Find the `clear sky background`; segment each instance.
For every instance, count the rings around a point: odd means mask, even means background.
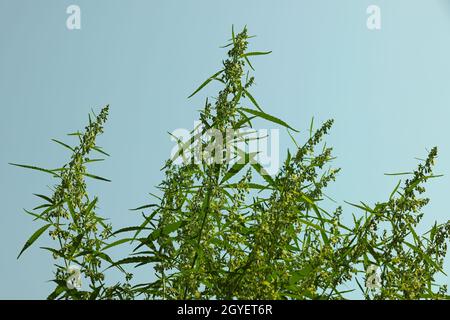
[[[305,133],[313,116],[319,122],[334,117],[335,125],[327,142],[335,148],[336,165],[343,168],[336,183],[327,192],[340,203],[363,201],[370,203],[385,200],[396,185],[396,178],[384,176],[386,172],[410,171],[417,164],[415,157],[424,157],[432,146],[440,147],[436,172],[445,176],[429,183],[428,194],[432,200],[426,211],[424,229],[435,220],[442,221],[449,218],[450,164],[449,120],[450,115],[450,0],[382,0],[208,1],[64,0],[0,0],[0,298],[44,299],[53,287],[47,280],[52,278],[52,258],[38,247],[50,243],[44,238],[17,261],[16,257],[24,242],[39,225],[22,212],[39,204],[33,193],[48,193],[52,180],[46,175],[9,166],[8,162],[36,164],[45,167],[57,167],[67,160],[68,153],[49,139],[56,138],[71,141],[65,134],[84,128],[89,110],[111,104],[110,119],[99,142],[112,156],[107,161],[92,166],[94,173],[111,178],[112,183],[91,182],[90,189],[100,197],[100,214],[110,218],[116,228],[137,223],[140,217],[127,209],[146,203],[162,177],[160,170],[173,145],[167,132],[179,128],[191,129],[206,94],[214,95],[211,89],[190,100],[185,99],[200,83],[219,68],[227,51],[219,48],[230,36],[232,23],[237,30],[247,25],[251,34],[257,34],[250,45],[253,50],[273,50],[272,55],[254,58],[256,82],[253,93],[265,110],[285,120]],[[366,28],[366,9],[371,3],[381,7],[382,30],[372,32]],[[75,3],[81,7],[81,30],[66,29],[66,7]],[[290,144],[286,131],[280,131],[282,157]],[[150,270],[137,270],[141,279],[152,277]],[[345,215],[350,215],[354,210],[344,204]]]

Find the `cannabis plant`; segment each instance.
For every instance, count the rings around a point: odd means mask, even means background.
[[[106,181],[110,180],[88,173],[86,165],[90,163],[105,160],[91,155],[93,152],[107,157],[109,155],[96,144],[96,137],[103,132],[103,125],[107,119],[109,107],[107,105],[94,120],[89,115],[89,123],[84,132],[76,132],[68,135],[78,138],[79,142],[78,146],[73,147],[61,141],[53,139],[56,143],[69,150],[72,154],[69,162],[58,169],[46,169],[34,166],[15,164],[13,165],[35,170],[49,174],[58,180],[58,184],[52,188],[52,195],[34,194],[45,202],[32,210],[24,210],[36,220],[45,223],[28,240],[20,252],[18,257],[35,242],[46,230],[51,239],[55,241],[55,247],[43,247],[42,249],[49,251],[55,260],[55,289],[47,298],[52,299],[59,297],[69,299],[94,299],[118,294],[122,291],[122,287],[114,287],[106,288],[104,284],[104,275],[101,264],[105,262],[111,264],[112,260],[103,250],[112,232],[111,225],[106,223],[104,218],[96,214],[98,198],[88,196],[85,177]],[[81,291],[81,280],[83,276],[89,280],[89,291]]]
[[[358,211],[351,225],[343,224],[343,209],[325,210],[322,204],[326,187],[336,179],[339,169],[332,167],[332,149],[322,142],[334,123],[329,119],[315,131],[311,122],[309,134],[296,139],[297,131],[282,120],[265,112],[250,92],[254,83],[252,58],[271,53],[247,50],[249,37],[246,29],[237,34],[233,33],[226,47],[229,52],[220,69],[205,81],[191,96],[195,95],[213,81],[222,86],[216,97],[207,99],[199,116],[200,123],[187,140],[178,139],[179,150],[163,166],[165,177],[158,187],[160,192],[151,203],[136,208],[143,216],[142,224],[113,231],[96,212],[97,199],[88,196],[84,179],[88,177],[107,180],[86,172],[86,163],[99,160],[90,157],[91,152],[107,154],[94,143],[107,116],[108,108],[103,109],[94,122],[90,122],[84,133],[75,133],[81,143],[74,148],[55,140],[73,153],[71,161],[60,169],[50,170],[29,166],[21,166],[46,172],[60,180],[52,196],[37,195],[47,202],[34,210],[44,209],[41,213],[27,212],[45,223],[26,243],[21,253],[49,228],[51,238],[56,239],[56,248],[47,248],[57,260],[55,276],[56,289],[48,298],[88,299],[345,299],[350,291],[359,290],[365,299],[427,299],[448,298],[446,285],[436,285],[436,275],[444,272],[444,259],[450,234],[450,222],[434,225],[427,233],[419,234],[417,228],[428,200],[422,197],[425,182],[437,176],[431,172],[438,152],[434,147],[426,159],[388,194],[388,200],[371,206],[361,202],[350,207]],[[269,175],[258,161],[258,152],[249,151],[251,143],[261,138],[252,135],[254,121],[284,127],[297,147],[288,153],[277,175]],[[119,269],[125,276],[124,283],[112,285],[105,282],[102,264]],[[117,245],[134,246],[128,257],[113,260],[106,252]],[[131,283],[132,273],[126,270],[131,266],[140,267],[151,281],[144,283]],[[90,280],[89,290],[81,291],[79,284],[82,275]]]

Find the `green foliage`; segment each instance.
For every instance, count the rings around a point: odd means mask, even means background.
[[[51,237],[57,241],[57,248],[47,248],[58,261],[55,277],[56,289],[48,298],[86,299],[344,299],[349,291],[360,290],[365,299],[448,299],[446,286],[437,286],[435,276],[444,272],[444,259],[450,234],[450,222],[435,225],[425,234],[418,234],[417,227],[423,216],[422,210],[429,200],[422,197],[425,182],[434,177],[432,170],[438,152],[434,147],[424,162],[390,193],[387,201],[370,206],[364,203],[351,205],[360,212],[350,227],[343,223],[341,206],[330,212],[321,207],[326,187],[335,180],[340,169],[331,168],[332,150],[322,142],[334,123],[330,119],[314,132],[312,122],[309,136],[303,144],[295,143],[297,148],[293,154],[289,151],[281,169],[276,176],[269,176],[255,160],[255,155],[231,144],[235,139],[248,144],[245,134],[229,139],[228,130],[240,132],[252,127],[252,121],[258,119],[286,128],[291,136],[292,127],[281,119],[265,113],[250,92],[254,79],[246,69],[254,69],[248,60],[271,52],[247,52],[249,36],[246,29],[237,35],[232,32],[227,59],[223,61],[223,67],[199,86],[190,96],[194,96],[214,80],[223,85],[212,105],[207,98],[204,108],[200,113],[200,120],[204,129],[180,146],[179,152],[164,165],[165,178],[158,187],[162,194],[156,202],[133,209],[142,213],[143,220],[140,225],[123,228],[114,232],[96,213],[97,198],[91,199],[86,192],[85,177],[109,180],[87,173],[85,164],[95,161],[87,156],[93,151],[107,154],[94,144],[96,136],[101,133],[108,111],[106,106],[94,122],[90,122],[84,134],[76,133],[81,143],[74,148],[58,140],[53,140],[72,152],[71,162],[59,169],[51,170],[28,166],[20,166],[49,173],[61,181],[51,197],[36,195],[45,202],[40,213],[28,212],[45,223],[26,243],[21,253],[29,247],[49,228]],[[68,267],[75,262],[89,281],[90,291],[78,291],[67,287]],[[103,261],[125,274],[124,284],[106,285],[100,267]],[[146,272],[155,276],[153,282],[130,285],[131,274],[123,269],[130,265],[146,268]],[[107,250],[123,244],[134,245],[133,253],[115,262],[106,254]],[[196,144],[212,153],[197,163],[190,150]],[[219,134],[208,140],[202,139],[202,133],[212,128]],[[173,162],[178,156],[189,160],[180,165]],[[121,234],[131,234],[124,238],[114,238]]]
[[[87,173],[86,164],[98,159],[91,159],[90,154],[94,151],[102,151],[96,144],[96,137],[103,132],[103,124],[107,119],[109,107],[105,106],[93,122],[89,116],[89,123],[84,133],[75,133],[69,135],[78,137],[79,145],[74,148],[57,140],[52,140],[73,152],[70,161],[59,169],[44,169],[32,166],[14,164],[14,165],[48,173],[58,179],[58,184],[54,187],[52,196],[35,195],[46,202],[33,210],[43,210],[39,212],[26,211],[37,220],[45,221],[45,225],[36,231],[26,243],[19,256],[34,243],[40,235],[49,228],[49,235],[56,243],[54,248],[41,248],[50,252],[55,260],[55,277],[53,281],[57,284],[55,289],[48,298],[83,299],[101,298],[116,295],[116,288],[106,288],[104,284],[104,274],[101,269],[102,262],[113,263],[103,249],[112,233],[110,225],[105,223],[105,219],[96,214],[98,198],[89,198],[85,181],[85,176],[106,181],[107,179]],[[79,268],[82,276],[88,279],[90,291],[79,291],[69,288],[66,282],[70,275],[69,270],[73,265]]]

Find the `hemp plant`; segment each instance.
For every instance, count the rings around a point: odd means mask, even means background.
[[[309,131],[300,144],[294,136],[299,132],[282,120],[265,112],[250,92],[254,82],[250,59],[271,53],[247,50],[250,37],[245,27],[239,34],[234,33],[226,46],[228,53],[219,70],[198,87],[190,97],[198,93],[212,81],[222,86],[215,99],[206,99],[199,116],[200,122],[187,141],[178,140],[179,149],[163,166],[165,177],[158,187],[161,193],[153,202],[133,209],[142,213],[143,223],[114,231],[96,212],[97,198],[88,197],[84,177],[107,180],[87,173],[85,164],[99,160],[89,157],[91,151],[106,154],[95,143],[96,136],[101,133],[108,111],[107,106],[83,133],[75,133],[81,144],[73,148],[59,141],[54,141],[73,151],[71,161],[60,169],[50,170],[29,166],[20,166],[46,172],[61,180],[51,197],[37,195],[48,203],[34,209],[44,209],[41,213],[27,212],[46,223],[25,244],[23,251],[48,229],[57,243],[57,248],[47,248],[58,261],[55,277],[56,289],[48,298],[87,299],[344,299],[357,289],[365,299],[448,299],[447,286],[436,284],[436,276],[444,271],[444,261],[450,236],[450,222],[435,225],[426,233],[420,235],[417,228],[423,216],[422,208],[430,201],[423,197],[425,182],[436,177],[432,171],[438,150],[433,147],[427,158],[403,181],[399,181],[387,200],[370,206],[363,202],[349,205],[363,212],[354,216],[351,224],[344,223],[342,206],[327,211],[322,204],[326,197],[325,190],[336,178],[340,170],[332,167],[333,150],[322,141],[332,128],[333,120],[328,120],[315,130],[312,121]],[[284,127],[296,145],[296,150],[287,152],[285,161],[276,175],[269,175],[257,158],[258,152],[248,151],[252,142],[261,138],[251,134],[256,119]],[[124,284],[105,285],[102,262],[123,272],[125,276]],[[129,265],[144,268],[150,280],[145,283],[131,283],[132,273],[125,270]],[[106,252],[119,245],[134,246],[129,255],[113,261]],[[73,263],[90,282],[90,291],[80,291]]]
[[[387,201],[377,203],[372,208],[362,203],[359,207],[366,212],[364,227],[360,222],[356,223],[355,233],[361,235],[357,245],[353,248],[362,259],[364,265],[381,266],[381,272],[379,278],[378,290],[362,290],[367,299],[372,295],[374,299],[396,299],[447,298],[447,285],[438,285],[435,281],[435,274],[444,273],[444,260],[450,235],[450,220],[442,224],[435,224],[429,231],[422,235],[417,234],[417,227],[423,216],[422,208],[428,203],[429,199],[421,196],[425,191],[423,184],[428,180],[439,176],[433,174],[432,170],[437,154],[437,148],[433,148],[425,159],[414,172],[403,173],[399,174],[409,176],[405,181],[402,189],[400,180],[390,195]]]
[[[55,260],[55,289],[47,298],[52,299],[58,298],[73,299],[94,299],[102,297],[107,297],[120,288],[106,288],[104,284],[104,273],[102,269],[102,260],[112,264],[111,258],[103,252],[106,242],[111,237],[112,227],[100,216],[96,213],[98,198],[88,196],[85,177],[106,181],[110,180],[88,173],[86,164],[104,160],[105,159],[90,157],[93,152],[105,156],[109,155],[96,144],[96,137],[103,132],[103,125],[107,119],[109,107],[107,105],[94,120],[89,115],[89,123],[84,132],[76,132],[68,135],[78,137],[79,145],[74,147],[55,139],[53,141],[69,150],[72,154],[69,162],[58,169],[46,169],[34,166],[17,164],[13,165],[46,173],[57,179],[59,183],[52,188],[53,194],[49,196],[40,194],[34,194],[45,202],[32,210],[24,210],[36,220],[45,223],[28,240],[20,252],[19,257],[47,230],[49,235],[56,243],[55,247],[43,247],[42,249],[49,251]],[[81,281],[83,276],[89,280],[90,291],[81,291]]]
[[[205,81],[191,96],[196,94],[213,80],[223,85],[213,105],[207,98],[200,116],[202,130],[186,142],[180,142],[179,152],[164,166],[166,177],[159,187],[163,194],[157,203],[141,206],[138,210],[151,208],[151,212],[145,216],[142,225],[121,230],[117,233],[132,231],[136,234],[130,239],[139,243],[131,256],[117,263],[124,264],[149,265],[156,273],[156,281],[134,286],[135,292],[149,298],[176,299],[342,299],[349,290],[341,290],[355,280],[366,298],[444,298],[446,289],[444,285],[436,292],[432,290],[434,275],[441,271],[449,235],[449,223],[433,227],[430,238],[417,236],[415,228],[421,217],[418,211],[428,201],[416,199],[415,192],[424,192],[422,184],[433,176],[431,172],[436,150],[432,150],[425,165],[421,164],[411,180],[407,180],[402,194],[397,186],[387,203],[377,204],[373,210],[366,205],[354,205],[366,212],[349,227],[343,224],[341,206],[329,213],[318,205],[324,196],[324,190],[340,170],[331,168],[332,149],[320,143],[331,128],[333,120],[326,121],[316,132],[310,127],[309,137],[303,145],[298,145],[294,154],[288,152],[286,160],[279,173],[274,178],[264,172],[262,165],[254,160],[255,155],[233,145],[236,137],[245,144],[250,143],[241,132],[252,125],[253,119],[260,118],[285,127],[290,134],[295,130],[283,121],[264,112],[249,91],[255,79],[244,68],[254,69],[248,58],[270,52],[246,52],[249,36],[246,29],[234,36],[226,47],[231,47],[221,69]],[[197,151],[208,150],[207,155],[199,163],[195,157]],[[378,235],[377,228],[385,222],[392,228]],[[206,130],[215,130],[211,139],[204,139]],[[184,158],[181,165],[173,164],[177,156]],[[360,284],[361,272],[365,280],[365,289]],[[148,232],[147,237],[137,238],[142,231]],[[376,274],[379,265],[383,269],[381,277]],[[253,178],[255,174],[262,176],[257,183]],[[230,136],[228,129],[238,133]]]

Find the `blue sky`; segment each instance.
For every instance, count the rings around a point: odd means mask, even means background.
[[[218,1],[132,0],[62,1],[0,0],[0,196],[2,207],[0,218],[0,298],[44,298],[51,290],[52,262],[48,254],[36,248],[49,242],[44,239],[17,262],[16,256],[27,237],[39,226],[21,211],[38,203],[31,193],[45,193],[52,182],[47,176],[8,166],[7,162],[28,163],[55,168],[67,159],[67,152],[49,141],[53,138],[64,138],[65,134],[84,127],[89,111],[110,103],[110,119],[99,142],[111,155],[110,159],[93,167],[96,174],[109,177],[113,182],[108,184],[93,181],[89,188],[100,197],[100,212],[118,228],[138,222],[139,216],[127,210],[147,202],[162,176],[160,170],[173,145],[167,133],[177,128],[191,128],[206,94],[214,95],[213,87],[190,100],[185,99],[193,89],[218,68],[226,52],[219,48],[230,36],[232,23],[238,29],[246,25],[255,37],[250,48],[257,50],[272,50],[272,54],[254,59],[256,83],[253,93],[265,110],[285,120],[305,133],[313,116],[318,123],[333,117],[335,125],[327,142],[334,147],[336,166],[343,168],[337,181],[327,192],[340,203],[363,201],[370,203],[384,200],[397,183],[396,178],[384,176],[386,172],[408,171],[435,145],[440,148],[436,171],[445,175],[429,184],[428,195],[432,200],[426,211],[424,226],[449,218],[447,200],[450,187],[450,144],[448,137],[450,90],[450,5],[447,0],[374,0]],[[381,8],[382,30],[371,31],[366,28],[366,9],[371,3]],[[66,9],[71,3],[81,7],[81,30],[68,30]],[[281,157],[290,145],[287,133],[280,131]],[[152,278],[150,271],[141,270],[138,277]],[[343,206],[347,215],[354,211],[349,206]]]

